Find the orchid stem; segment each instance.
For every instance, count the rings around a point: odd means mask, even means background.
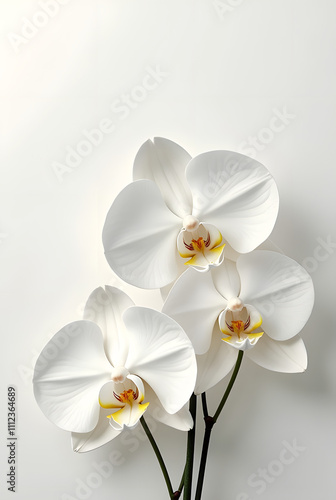
[[[171,500],[172,499],[177,497],[175,496],[174,498],[174,494],[170,478],[164,461],[156,442],[143,416],[140,418],[140,422],[151,444],[158,461],[164,477]]]
[[[221,401],[213,418],[214,420],[215,424],[225,404],[232,389],[239,371],[243,357],[244,351],[240,350],[239,351],[235,367],[228,385],[226,390]]]
[[[241,364],[243,356],[243,351],[240,350],[238,356],[235,367],[228,385],[226,390],[213,417],[209,416],[208,413],[205,393],[202,394],[202,402],[204,415],[205,425],[205,432],[203,442],[202,452],[201,457],[195,500],[201,500],[207,457],[209,446],[212,429],[218,418],[225,404],[232,389],[239,371]]]
[[[172,499],[175,500],[175,499],[178,500],[180,497],[183,490],[184,485],[185,469],[185,467],[183,473],[178,489],[173,494],[173,495]]]
[[[177,491],[181,496],[182,491],[183,491],[185,476],[186,466],[185,466],[181,480]]]
[[[204,418],[208,417],[208,411],[206,398],[206,394],[204,391],[201,395],[202,405]]]
[[[187,452],[185,469],[184,476],[184,491],[183,500],[191,500],[192,483],[193,467],[194,456],[195,440],[196,409],[197,405],[196,395],[194,393],[190,399],[189,406],[189,410],[193,420],[193,428],[188,431]]]

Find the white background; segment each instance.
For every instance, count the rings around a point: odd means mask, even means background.
[[[66,323],[80,318],[82,307],[91,291],[104,283],[123,287],[139,305],[161,306],[158,293],[141,291],[125,285],[113,276],[104,258],[100,236],[105,216],[116,194],[130,181],[133,159],[139,147],[148,137],[163,136],[180,143],[192,156],[211,149],[230,149],[247,153],[247,143],[258,138],[250,153],[269,168],[280,189],[280,212],[272,239],[286,254],[309,267],[316,289],[316,307],[303,333],[309,356],[309,368],[303,375],[286,375],[266,371],[245,360],[234,390],[213,434],[204,492],[205,500],[265,500],[333,498],[335,487],[335,347],[335,244],[321,250],[321,242],[336,242],[335,217],[335,140],[336,124],[335,21],[336,9],[334,0],[217,0],[217,8],[213,0],[64,0],[55,14],[41,14],[43,1],[1,0],[1,117],[2,139],[0,223],[1,354],[1,498],[13,498],[6,488],[7,458],[6,442],[7,432],[6,392],[9,384],[17,388],[18,479],[16,496],[17,500],[128,499],[168,499],[157,462],[139,429],[134,440],[118,441],[86,455],[72,453],[69,434],[55,427],[42,414],[33,397],[31,381],[34,360],[49,338]],[[154,431],[177,489],[183,464],[185,435],[161,425]],[[107,117],[115,128],[69,171],[56,177],[55,161],[65,165],[68,147],[76,149],[84,138],[83,131],[95,129]],[[97,464],[110,459],[111,450],[119,450],[121,462],[107,479],[92,475]],[[302,449],[292,462],[279,469],[276,464],[285,444],[295,441]],[[159,67],[164,74],[153,90],[139,91],[148,70]],[[259,488],[247,483],[251,474],[259,474],[259,468],[268,468],[274,472]],[[214,408],[225,387],[225,380],[210,393],[210,406]],[[116,110],[126,95],[131,95],[131,102],[123,112]],[[201,417],[197,432],[197,451],[201,443],[203,425]],[[80,480],[93,487],[75,492]],[[291,115],[281,122],[273,118],[279,113]]]

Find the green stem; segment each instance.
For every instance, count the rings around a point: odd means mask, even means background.
[[[229,383],[216,412],[213,417],[209,416],[207,411],[206,398],[205,393],[202,394],[202,401],[204,414],[205,426],[205,432],[203,442],[201,458],[199,469],[199,472],[195,500],[201,500],[201,498],[204,480],[206,464],[212,429],[218,418],[225,404],[232,389],[239,371],[241,364],[243,356],[243,351],[239,351],[237,361]]]
[[[226,390],[221,401],[213,418],[214,420],[215,424],[225,404],[232,389],[239,371],[243,357],[244,351],[240,350],[239,351],[235,367],[228,385]]]
[[[140,422],[151,444],[156,456],[163,474],[166,483],[170,498],[175,498],[172,486],[168,472],[162,456],[154,438],[143,416],[140,418]]]
[[[199,473],[196,492],[195,500],[200,500],[201,498],[203,486],[207,457],[210,441],[211,432],[213,427],[214,423],[211,419],[213,418],[208,416],[209,420],[206,420],[206,425],[204,437],[203,442],[201,458],[199,469]]]
[[[181,478],[180,484],[179,485],[178,490],[175,491],[172,498],[174,500],[178,500],[180,497],[183,490],[184,485],[185,471],[185,467],[183,473],[183,474]]]
[[[186,468],[185,466],[183,473],[179,486],[177,491],[181,492],[180,493],[180,495],[182,491],[184,486],[185,476],[185,472]]]
[[[207,406],[206,393],[204,392],[201,394],[202,404],[204,418],[208,417],[208,410]]]
[[[192,429],[188,433],[187,452],[185,469],[184,478],[184,493],[183,500],[191,500],[192,483],[193,467],[194,454],[195,442],[195,435],[196,413],[196,404],[197,402],[195,394],[193,394],[190,399],[189,406],[189,410],[191,414],[194,424]]]

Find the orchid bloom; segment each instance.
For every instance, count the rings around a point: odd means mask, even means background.
[[[152,413],[154,418],[178,429],[189,430],[192,426],[192,419],[185,406],[194,388],[196,377],[196,363],[194,351],[190,341],[180,326],[165,314],[143,307],[136,307],[126,294],[115,288],[106,286],[105,290],[98,288],[90,296],[85,309],[84,320],[74,322],[61,329],[43,349],[37,361],[34,376],[34,391],[36,400],[44,414],[54,423],[64,430],[71,431],[74,451],[89,451],[106,443],[115,437],[126,427],[134,427],[145,412]]]
[[[149,140],[142,145],[135,159],[133,172],[134,182],[125,187],[116,198],[108,213],[103,231],[103,241],[107,260],[114,272],[125,281],[142,288],[161,288],[171,283],[190,266],[199,271],[206,271],[221,264],[225,245],[240,253],[250,252],[262,243],[272,231],[277,215],[279,202],[276,184],[267,169],[256,160],[235,152],[227,151],[215,151],[204,153],[192,159],[186,151],[174,142],[161,138],[155,138],[153,142]]]
[[[291,373],[304,371],[307,365],[307,356],[304,344],[300,337],[296,337],[309,318],[314,303],[314,293],[312,281],[307,272],[296,262],[284,255],[270,251],[257,250],[249,254],[239,256],[236,263],[226,259],[222,265],[201,276],[190,269],[179,278],[170,292],[163,308],[164,312],[176,320],[184,329],[191,340],[197,355],[198,373],[195,393],[202,393],[220,381],[232,368],[236,362],[239,349],[245,351],[246,356],[259,365],[270,370]]]

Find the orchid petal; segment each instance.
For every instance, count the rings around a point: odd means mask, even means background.
[[[193,428],[194,423],[191,415],[188,408],[188,405],[184,405],[179,411],[173,414],[170,414],[164,411],[162,406],[163,413],[156,412],[153,416],[156,420],[168,426],[181,431],[188,431]]]
[[[82,433],[91,432],[98,422],[100,410],[98,397],[101,386],[109,379],[112,368],[105,355],[102,334],[98,326],[91,322],[82,320],[70,324],[61,329],[49,342],[42,351],[36,363],[34,377],[34,392],[36,400],[46,417],[64,430]]]
[[[275,341],[267,337],[267,335],[263,335],[254,348],[247,351],[246,354],[252,361],[264,368],[274,371],[288,373],[294,373],[303,372],[307,366],[307,354],[305,346],[301,338],[297,337],[286,341]]]
[[[103,231],[103,241],[107,260],[114,272],[125,281],[141,288],[161,288],[175,279],[178,272],[176,240],[182,221],[167,208],[156,185],[150,180],[140,180],[130,184],[117,196],[108,213]]]
[[[186,332],[192,343],[195,350],[196,354],[203,354],[209,349],[211,341],[213,327],[220,313],[226,306],[226,302],[216,289],[213,283],[211,273],[199,273],[190,268],[177,280],[169,294],[163,308],[163,312],[167,314],[178,322]]]
[[[279,253],[284,254],[284,251],[275,243],[269,238],[256,248],[256,250],[263,250],[271,251]]]
[[[228,242],[224,239],[222,241],[226,243],[225,250],[225,259],[228,259],[234,262],[235,263],[240,255],[242,254],[238,252],[232,248]]]
[[[146,398],[150,403],[147,412],[148,417],[152,417],[157,421],[164,424],[181,431],[186,431],[190,430],[193,426],[193,420],[190,413],[188,408],[188,404],[184,405],[179,411],[173,414],[169,414],[163,407],[155,393],[147,383],[145,389],[146,394]]]
[[[190,189],[185,176],[185,170],[187,165],[191,159],[190,155],[180,146],[172,141],[162,138],[154,138],[154,141],[149,140],[144,143],[139,150],[135,159],[133,170],[133,180],[146,179],[152,180],[159,188],[163,198],[168,207],[173,213],[182,218],[192,212],[192,197]]]
[[[186,170],[186,176],[192,191],[194,204],[192,215],[205,222],[211,223],[218,227],[224,238],[237,252],[244,253],[252,251],[268,237],[272,230],[277,216],[279,202],[277,188],[273,178],[265,167],[255,160],[238,153],[227,151],[213,151],[196,156],[189,164]]]
[[[215,385],[229,373],[235,364],[237,359],[238,351],[221,340],[222,336],[222,332],[218,328],[217,322],[214,328],[210,347],[207,353],[197,357],[197,379],[196,383],[195,394],[200,394],[206,391]]]
[[[99,420],[95,428],[91,432],[85,433],[72,433],[71,438],[73,451],[81,453],[91,451],[104,445],[112,440],[120,434],[120,432],[112,428],[107,417],[111,412],[110,410],[101,408],[100,411]]]
[[[125,311],[123,318],[129,333],[130,345],[126,366],[131,373],[135,373],[150,385],[160,400],[167,413],[175,413],[187,402],[194,388],[196,376],[196,364],[195,355],[191,343],[182,328],[174,320],[162,313],[142,307],[133,307]]]
[[[276,252],[260,250],[240,257],[237,262],[237,268],[240,275],[242,285],[240,297],[243,301],[251,304],[259,311],[263,319],[263,328],[269,337],[275,340],[286,340],[292,338],[303,328],[309,317],[313,306],[314,298],[314,292],[311,277],[298,263],[286,256]]]
[[[238,297],[240,292],[240,278],[236,266],[235,262],[225,258],[223,264],[211,270],[211,273],[214,285],[219,293],[224,297],[227,301],[234,297]],[[226,250],[225,253],[226,256]]]
[[[173,282],[165,286],[160,288],[160,292],[163,303],[167,299],[168,295],[171,290],[173,286],[176,281],[173,281]],[[183,269],[183,273],[185,270],[186,269]],[[181,272],[180,274],[182,274]]]
[[[116,288],[109,286],[105,286],[105,290],[101,287],[94,290],[89,297],[84,310],[84,318],[95,322],[101,329],[104,339],[104,344],[106,355],[113,366],[122,366],[126,359],[128,348],[127,333],[122,318],[123,312],[129,307],[134,306],[133,301],[129,298],[127,294]]]

